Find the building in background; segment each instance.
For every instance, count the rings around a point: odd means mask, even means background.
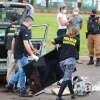
[[[35,8],[57,8],[62,4],[66,4],[68,9],[71,9],[73,5],[77,5],[76,4],[81,8],[83,8],[83,10],[84,10],[88,11],[86,10],[97,9],[99,12],[100,10],[100,0],[28,0],[28,2],[32,4],[32,6],[33,4]],[[0,0],[1,1],[12,1],[17,2],[21,2],[24,0]]]
[[[100,11],[100,0],[97,0],[97,10]]]
[[[48,4],[48,7],[57,7],[58,5],[63,3],[64,5],[64,0],[34,0],[35,4],[35,6],[42,7],[46,7]]]
[[[92,9],[96,9],[97,7],[97,0],[83,0],[82,5],[83,8],[86,9],[91,10]]]

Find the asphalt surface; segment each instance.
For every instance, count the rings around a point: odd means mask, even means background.
[[[78,75],[86,77],[88,77],[88,78],[92,83],[93,85],[99,83],[100,81],[100,67],[95,67],[95,65],[89,66],[87,66],[87,62],[88,58],[84,58],[86,57],[82,58],[81,57],[81,62],[82,60],[83,64],[77,64],[77,71]],[[9,93],[5,93],[1,91],[4,89],[1,85],[0,87],[0,100],[56,100],[56,96],[55,95],[43,93],[39,95],[32,97],[28,98],[30,97],[19,97],[18,94]],[[94,92],[90,93],[88,96],[80,97],[76,97],[76,99],[74,100],[100,100],[100,92]],[[64,96],[62,97],[66,100],[71,100],[70,96]],[[49,88],[54,86],[55,85],[49,87]]]

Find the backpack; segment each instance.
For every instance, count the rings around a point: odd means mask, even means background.
[[[73,83],[75,95],[80,96],[85,96],[89,94],[92,90],[92,83],[85,78],[82,78],[78,76],[75,76],[73,79]]]

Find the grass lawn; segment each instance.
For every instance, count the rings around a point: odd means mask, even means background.
[[[51,40],[56,37],[57,26],[56,19],[56,14],[46,14],[42,13],[40,14],[36,14],[34,18],[35,19],[34,24],[48,24],[49,28],[48,26],[49,30],[48,28],[48,36],[47,47],[47,51],[50,51],[53,47],[52,43],[51,45]],[[83,25],[82,29],[80,33],[81,33],[81,44],[80,55],[84,56],[88,55],[87,44],[87,39],[85,37],[86,28],[87,24],[88,15],[82,15],[83,17]],[[41,32],[43,32],[42,29]],[[34,32],[33,33],[34,35]]]

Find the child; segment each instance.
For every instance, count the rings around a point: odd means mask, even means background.
[[[77,54],[77,45],[78,41],[76,37],[77,33],[77,29],[75,27],[71,27],[69,30],[67,35],[60,37],[59,37],[55,39],[54,38],[53,44],[59,44],[60,46],[59,50],[58,48],[59,56],[60,66],[64,73],[64,75],[62,79],[63,79],[63,83],[62,81],[60,89],[58,95],[58,96],[56,100],[63,100],[62,98],[62,94],[67,85],[68,85],[69,91],[70,89],[71,98],[74,99],[75,97],[74,93],[71,78],[72,80],[72,74],[75,70],[76,69],[75,66],[75,62],[77,61],[75,61]]]

